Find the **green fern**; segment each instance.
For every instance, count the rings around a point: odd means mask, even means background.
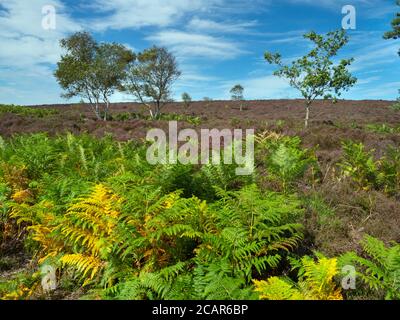
[[[203,262],[224,258],[228,259],[234,268],[235,274],[239,272],[250,280],[253,271],[262,272],[270,268],[275,268],[281,259],[281,252],[292,250],[302,237],[300,224],[293,223],[302,212],[299,208],[300,203],[293,197],[286,197],[271,193],[263,194],[256,186],[252,185],[236,192],[226,192],[220,189],[219,193],[222,199],[212,206],[212,223],[208,224],[215,227],[203,235],[203,242],[197,250],[198,258]]]
[[[268,154],[266,162],[267,172],[272,179],[280,182],[282,187],[283,191],[287,192],[298,179],[303,177],[310,166],[317,166],[316,158],[312,151],[301,148],[301,140],[297,137],[293,138],[285,137],[270,141],[267,147]]]
[[[351,177],[358,187],[366,190],[370,189],[376,186],[377,179],[378,173],[378,162],[375,161],[373,155],[373,150],[367,151],[365,150],[365,146],[361,143],[358,144],[351,141],[347,141],[342,144],[344,155],[343,153],[343,158],[339,164],[342,171],[342,175],[345,177]]]
[[[256,291],[260,293],[260,299],[275,300],[342,300],[343,298],[340,289],[338,289],[334,281],[334,277],[338,274],[337,259],[329,259],[319,254],[317,263],[312,257],[305,256],[299,260],[292,260],[294,270],[298,269],[298,275],[299,279],[298,283],[293,282],[292,280],[286,277],[272,277],[265,281],[254,281],[256,287]]]
[[[355,264],[360,268],[357,273],[361,280],[372,289],[377,290],[383,290],[385,293],[385,299],[389,300],[396,299],[396,300],[400,299],[400,244],[395,244],[388,248],[383,242],[368,235],[364,237],[361,245],[367,257],[368,258],[361,257],[352,252],[344,255],[340,258],[340,263],[342,266]]]

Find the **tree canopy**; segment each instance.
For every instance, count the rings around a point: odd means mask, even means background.
[[[145,50],[137,55],[137,59],[131,62],[129,68],[126,80],[123,87],[125,91],[133,95],[142,103],[148,107],[152,118],[158,118],[161,114],[161,109],[167,103],[171,101],[171,91],[173,83],[179,78],[181,74],[175,57],[165,48],[156,46]]]
[[[282,60],[282,56],[278,53],[265,52],[265,58],[268,63],[277,65],[279,69],[273,73],[276,76],[288,79],[291,86],[299,90],[306,101],[306,111],[305,126],[308,127],[310,107],[313,102],[318,98],[331,99],[335,102],[337,98],[341,95],[342,91],[346,91],[356,83],[357,79],[351,75],[348,68],[355,59],[344,59],[335,65],[333,59],[344,46],[348,43],[349,39],[344,30],[338,30],[324,35],[320,35],[314,32],[306,33],[303,37],[313,42],[314,48],[306,55],[299,59],[292,62],[291,65],[285,65]]]
[[[113,43],[104,43],[98,44],[92,36],[86,32],[78,32],[65,39],[61,40],[60,45],[66,52],[58,63],[55,73],[58,82],[64,91],[62,96],[69,99],[77,96],[87,101],[98,119],[102,119],[107,120],[110,105],[109,98],[120,87],[123,80],[126,76],[126,69],[129,63],[135,59],[135,54],[121,44]],[[100,104],[104,105],[102,111]]]

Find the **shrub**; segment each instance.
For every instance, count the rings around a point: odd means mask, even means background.
[[[187,109],[190,105],[192,101],[192,100],[191,96],[187,93],[186,92],[182,94],[182,100],[184,104],[184,105]]]

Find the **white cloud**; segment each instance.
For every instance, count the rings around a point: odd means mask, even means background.
[[[357,91],[361,92],[363,99],[382,99],[382,97],[393,97],[393,101],[397,96],[398,90],[400,87],[400,82],[389,82],[387,83],[378,83],[371,88],[360,88],[360,87],[356,89]]]
[[[356,9],[357,14],[361,14],[365,17],[367,17],[370,19],[377,19],[390,13],[395,11],[395,1],[369,0],[352,0],[351,2],[347,0],[288,0],[287,1],[294,4],[300,4],[325,8],[330,10],[334,10],[340,13],[343,6],[348,5],[353,5]]]
[[[55,63],[59,56],[60,50],[58,42],[66,33],[80,29],[78,25],[64,13],[65,8],[61,2],[57,0],[33,0],[29,1],[9,0],[4,0],[0,3],[5,10],[0,13],[0,40],[2,44],[2,48],[0,51],[0,63],[4,65],[28,66],[35,65],[42,63]],[[55,30],[44,30],[42,27],[42,8],[46,5],[53,5],[57,10]]]
[[[80,29],[78,25],[65,13],[66,9],[59,0],[32,0],[28,1],[12,0],[1,0],[2,9],[0,13],[0,41],[1,45],[0,56],[0,82],[4,83],[0,92],[0,100],[6,102],[14,102],[29,101],[29,103],[40,103],[39,99],[48,101],[58,95],[59,89],[52,75],[52,65],[58,61],[61,51],[58,41],[68,33]],[[43,30],[42,25],[42,7],[49,4],[56,8],[56,30]],[[43,91],[51,92],[44,95]]]
[[[195,17],[188,23],[188,29],[193,30],[199,32],[222,33],[226,33],[241,34],[249,32],[251,27],[255,27],[258,23],[256,21],[244,22],[233,23],[227,22],[217,22],[212,20],[206,19],[202,19]]]
[[[354,55],[355,60],[350,69],[352,72],[365,70],[379,65],[390,64],[395,64],[398,60],[398,44],[391,42],[381,42],[381,43],[365,46],[361,49],[356,51]]]
[[[175,52],[179,59],[183,59],[204,57],[218,59],[227,59],[234,58],[246,52],[241,49],[238,43],[220,38],[215,37],[208,35],[187,32],[175,30],[167,30],[158,32],[148,37],[147,40],[152,41],[159,45],[168,47]]]
[[[192,12],[207,11],[211,5],[221,2],[221,0],[193,0],[189,1],[185,0],[115,0],[111,1],[107,0],[95,0],[91,5],[92,8],[103,13],[105,15],[90,22],[91,28],[98,30],[115,29],[117,30],[130,28],[135,29],[150,26],[166,27],[175,23],[186,14]]]

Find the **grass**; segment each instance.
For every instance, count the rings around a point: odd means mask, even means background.
[[[196,116],[191,116],[179,114],[171,113],[167,114],[161,114],[159,118],[156,120],[161,121],[177,121],[186,122],[193,125],[200,125],[202,121],[200,117]],[[148,120],[146,121],[155,120],[150,117],[151,116],[140,114],[142,113],[130,112],[124,112],[111,116],[111,120],[115,121],[119,121],[142,120]]]
[[[10,113],[18,115],[34,117],[41,118],[52,115],[55,115],[59,113],[59,111],[52,109],[48,109],[31,107],[27,107],[15,105],[6,105],[0,104],[0,114]]]
[[[400,133],[400,126],[396,127],[385,124],[368,124],[366,127],[367,131],[383,134],[391,134]]]

